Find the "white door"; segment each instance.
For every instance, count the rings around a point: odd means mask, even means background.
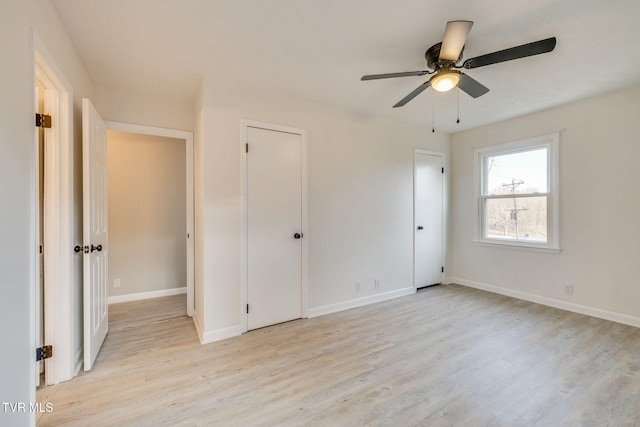
[[[443,229],[444,225],[443,216],[443,208],[444,160],[443,156],[428,154],[417,151],[415,155],[414,169],[414,252],[415,284],[416,288],[442,283],[443,257]]]
[[[302,227],[302,140],[301,135],[253,127],[247,127],[248,152],[247,157],[247,298],[248,305],[247,326],[249,330],[284,322],[302,317],[301,291],[302,257],[302,241],[304,237]]]
[[[83,264],[84,355],[84,371],[91,369],[108,331],[108,291],[107,264],[108,260],[107,181],[107,148],[106,144],[107,128],[100,116],[88,99],[83,99],[83,243],[84,247]]]

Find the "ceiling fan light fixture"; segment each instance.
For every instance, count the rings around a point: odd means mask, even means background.
[[[441,71],[436,74],[430,79],[430,83],[434,90],[441,92],[446,92],[452,89],[457,86],[460,80],[461,74],[459,71],[451,70],[447,70],[445,71]]]

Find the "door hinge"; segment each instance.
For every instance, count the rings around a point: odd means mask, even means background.
[[[40,361],[41,360],[51,358],[53,354],[52,347],[52,346],[48,345],[50,346],[44,346],[36,349],[36,361]]]
[[[43,252],[43,246],[41,245],[39,245],[39,253],[42,254]]]
[[[50,128],[52,127],[51,122],[51,117],[52,116],[43,114],[37,113],[36,114],[35,123],[36,127],[46,128]]]
[[[444,266],[441,267],[441,272],[444,273]]]
[[[444,167],[442,167],[442,173],[444,173]]]
[[[249,147],[247,142],[245,145],[246,153],[250,152],[249,151]]]
[[[249,304],[246,304],[246,312],[248,315],[249,311]]]

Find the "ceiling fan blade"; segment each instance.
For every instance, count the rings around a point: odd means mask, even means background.
[[[458,87],[472,97],[475,98],[479,97],[487,93],[490,90],[474,79],[467,75],[461,72],[461,78],[458,84]]]
[[[555,36],[550,38],[522,45],[499,51],[468,59],[463,64],[463,68],[470,69],[526,57],[549,52],[555,48],[556,44],[556,40]]]
[[[429,87],[430,87],[430,81],[427,81],[421,85],[413,91],[406,96],[401,100],[392,107],[395,108],[403,106]]]
[[[416,76],[421,76],[429,73],[429,71],[416,71],[406,72],[392,73],[372,75],[366,75],[361,78],[362,81],[371,80],[391,78],[401,77]]]
[[[459,58],[473,24],[473,21],[451,21],[447,23],[440,51],[439,59],[442,61],[449,61],[454,62]]]

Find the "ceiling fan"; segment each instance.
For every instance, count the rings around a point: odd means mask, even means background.
[[[444,34],[443,41],[432,46],[425,53],[427,65],[432,71],[427,70],[371,75],[366,75],[361,78],[362,81],[390,78],[414,76],[432,75],[429,79],[393,106],[394,108],[403,106],[429,87],[433,87],[436,91],[445,92],[457,86],[474,99],[487,93],[489,89],[474,79],[457,69],[471,69],[549,52],[555,48],[557,38],[553,37],[506,49],[468,59],[460,65],[465,44],[473,22],[461,20],[448,22]]]

